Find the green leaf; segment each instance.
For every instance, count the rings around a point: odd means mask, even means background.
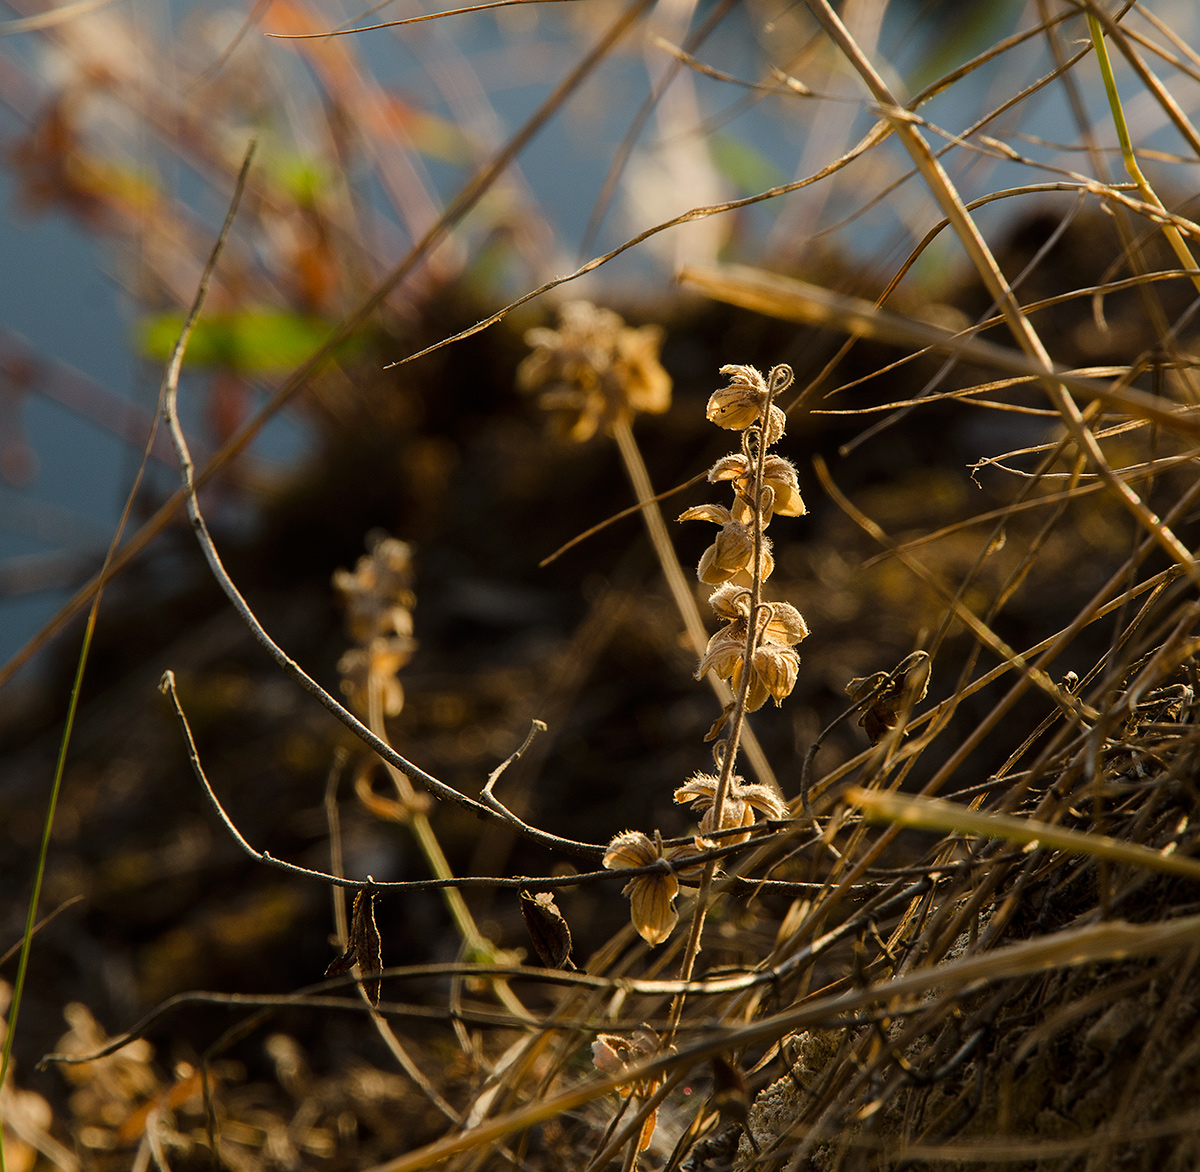
[[[283,311],[244,310],[239,312],[202,317],[196,324],[189,344],[188,361],[189,366],[217,366],[250,373],[279,373],[299,366],[327,341],[332,332],[331,324],[322,319]],[[143,357],[155,362],[166,362],[182,328],[182,316],[177,313],[167,313],[142,319],[138,326],[138,348]],[[356,335],[337,347],[337,355],[343,358],[360,352],[365,344],[365,335]]]
[[[724,134],[715,134],[710,143],[711,154],[715,167],[745,194],[753,194],[785,183],[788,179],[773,161],[740,138]]]

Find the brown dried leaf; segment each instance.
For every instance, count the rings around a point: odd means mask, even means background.
[[[637,1143],[637,1153],[645,1151],[651,1144],[656,1126],[659,1108],[655,1107],[647,1116],[643,1124]]]
[[[721,713],[713,723],[703,739],[704,743],[708,743],[716,739],[720,735],[726,724],[729,716],[734,706],[734,701],[731,700],[724,708]]]
[[[892,673],[876,672],[870,676],[853,679],[846,686],[846,693],[855,701],[863,700],[877,690],[876,695],[858,722],[867,734],[872,744],[877,744],[888,731],[895,727],[904,704],[914,705],[924,698],[927,692],[929,675],[929,655],[923,651],[917,651],[905,658]]]
[[[520,908],[536,952],[546,967],[575,971],[576,966],[571,959],[572,941],[569,925],[556,904],[553,895],[548,892],[531,893],[522,889],[520,893]]]
[[[349,945],[345,952],[335,959],[324,972],[327,977],[339,975],[350,970],[355,964],[359,965],[363,987],[372,1005],[377,1006],[380,1000],[381,982],[379,975],[382,970],[381,939],[377,927],[374,914],[375,892],[365,886],[357,892],[353,906]]]

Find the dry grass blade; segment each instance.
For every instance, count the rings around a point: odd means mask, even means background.
[[[1025,658],[997,635],[993,629],[970,610],[958,595],[948,590],[925,565],[910,554],[894,546],[880,527],[849,501],[834,483],[823,460],[818,456],[813,463],[824,487],[840,508],[877,541],[895,553],[916,576],[946,601],[954,615],[970,629],[980,643],[1024,675],[1054,701],[1067,716],[1073,719],[1081,716],[1094,721],[1098,714],[1069,695],[1040,668],[1027,662]]]
[[[456,8],[354,28],[330,30],[325,32],[292,34],[273,32],[265,34],[275,39],[293,40],[326,39],[332,37],[350,35],[422,23],[443,18],[520,5],[552,3],[572,3],[576,0],[491,0],[487,3]]]
[[[911,796],[890,792],[851,787],[841,796],[871,819],[900,826],[999,839],[1025,845],[1033,844],[1074,854],[1080,854],[1115,863],[1155,870],[1200,881],[1200,861],[1172,853],[1155,851],[1135,843],[1121,841],[1096,833],[1073,830],[1033,819],[976,811],[946,800]]]
[[[1191,408],[1164,406],[1161,400],[1132,389],[1116,389],[1095,379],[1082,377],[1056,367],[1050,372],[1017,351],[973,338],[964,338],[943,329],[876,307],[871,302],[746,266],[725,265],[719,266],[685,266],[678,279],[715,299],[778,318],[898,345],[930,349],[1014,375],[1061,383],[1084,402],[1097,401],[1108,407],[1189,435],[1200,435],[1200,420]]]
[[[74,2],[33,15],[0,23],[0,36],[14,35],[49,29],[61,24],[81,17],[118,2],[118,0],[74,0]]]
[[[905,147],[953,227],[981,279],[1000,308],[1018,344],[1040,372],[1047,393],[1082,456],[1086,457],[1109,487],[1114,496],[1175,562],[1181,565],[1196,584],[1200,586],[1200,571],[1188,550],[1132,488],[1113,473],[1090,428],[1062,380],[1054,378],[1052,358],[1017,301],[992,252],[943,167],[859,46],[826,0],[809,0],[809,7],[882,106],[885,118]]]

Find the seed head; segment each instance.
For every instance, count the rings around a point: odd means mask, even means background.
[[[634,877],[622,890],[631,900],[631,920],[636,930],[649,945],[657,946],[669,937],[679,918],[673,904],[679,889],[678,880],[672,871],[664,871]],[[603,866],[608,869],[638,868],[648,866],[664,857],[661,838],[657,836],[653,841],[642,832],[627,831],[612,838],[603,860]]]
[[[694,811],[703,813],[699,828],[702,834],[753,826],[756,810],[770,819],[782,819],[787,817],[787,808],[776,794],[766,786],[755,784],[746,784],[740,776],[730,777],[722,807],[721,826],[715,825],[715,801],[720,779],[712,775],[697,773],[693,778],[675,791],[674,798],[677,803],[691,805]],[[743,835],[724,836],[722,842],[744,842],[749,836],[748,832]]]
[[[619,418],[630,419],[636,412],[663,413],[670,407],[672,382],[658,358],[664,334],[658,326],[628,327],[617,313],[578,300],[560,307],[558,330],[540,328],[527,331],[526,341],[534,350],[518,367],[517,382],[519,390],[539,393],[539,405],[556,414],[555,428],[563,437],[574,442],[586,442],[601,428],[610,432]]]
[[[339,568],[333,574],[333,584],[345,605],[347,634],[357,643],[366,644],[376,637],[411,637],[413,629],[411,609],[416,603],[412,589],[413,571],[411,546],[395,538],[384,536],[370,544],[370,552],[359,559],[354,572]]]
[[[717,390],[711,395],[705,412],[709,421],[725,429],[743,430],[760,421],[768,396],[768,386],[762,375],[756,368],[746,365],[728,365],[721,368],[721,374],[731,377],[729,386]],[[784,433],[787,418],[782,410],[772,404],[764,431],[767,445],[775,444]]]
[[[800,495],[796,471],[791,462],[775,454],[767,454],[764,460],[763,476],[764,496],[762,507],[764,526],[768,524],[773,513],[788,516],[800,516],[808,512]],[[733,512],[737,520],[749,523],[753,517],[753,491],[754,471],[752,463],[744,453],[731,453],[717,461],[708,473],[708,480],[713,483],[720,481],[732,481],[736,494]]]

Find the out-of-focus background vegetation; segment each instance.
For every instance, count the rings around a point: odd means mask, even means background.
[[[806,395],[780,450],[797,464],[811,515],[776,521],[774,594],[799,606],[812,629],[795,695],[754,722],[786,798],[797,796],[804,754],[846,705],[845,685],[937,642],[929,703],[953,696],[982,653],[941,597],[867,536],[819,487],[812,458],[898,543],[1012,503],[1035,475],[1038,496],[1076,487],[1070,459],[1039,469],[1060,428],[1036,388],[1003,388],[893,416],[865,410],[986,382],[993,372],[867,343],[839,356],[844,336],[727,308],[674,284],[679,266],[738,261],[874,300],[941,216],[895,136],[848,157],[879,118],[859,80],[805,7],[780,0],[526,3],[338,37],[285,39],[432,13],[404,0],[363,11],[324,0],[259,0],[243,5],[80,0],[54,9],[8,0],[0,45],[0,664],[0,953],[20,940],[81,631],[80,591],[99,569],[149,434],[162,373],[252,138],[258,143],[245,195],[185,361],[180,408],[198,466],[240,444],[200,497],[230,572],[277,641],[332,692],[347,641],[331,580],[380,531],[413,543],[416,652],[401,674],[407,702],[389,731],[405,755],[472,796],[538,716],[551,728],[505,782],[507,804],[538,827],[593,842],[632,826],[687,833],[671,790],[712,759],[702,740],[719,707],[691,675],[695,660],[636,514],[538,568],[557,547],[634,500],[616,449],[603,433],[581,446],[558,439],[514,381],[529,327],[551,323],[561,301],[583,297],[665,330],[661,360],[675,383],[671,410],[635,428],[656,490],[688,481],[729,448],[703,414],[723,363],[791,364]],[[347,873],[391,880],[427,874],[411,836],[351,792],[371,771],[347,735],[275,670],[212,584],[182,516],[154,520],[179,483],[174,452],[159,431],[128,529],[156,534],[106,588],[55,823],[40,908],[64,911],[36,937],[16,1041],[9,1167],[211,1166],[198,1063],[232,1021],[228,1009],[193,1008],[156,1027],[120,1060],[63,1074],[33,1067],[69,1031],[81,1051],[183,990],[280,994],[317,981],[334,952],[328,891],[253,866],[221,830],[196,785],[156,681],[173,668],[210,774],[247,839],[278,857],[329,867],[328,777],[342,748],[340,830]],[[1055,361],[1074,368],[1129,368],[1134,386],[1185,400],[1196,334],[1191,283],[1174,278],[1089,296],[1093,286],[1179,265],[1150,218],[1096,192],[1127,177],[1082,12],[1058,0],[958,5],[849,0],[840,17],[904,102],[920,96],[924,131],[965,202],[1002,194],[973,213],[1022,304],[1073,293],[1033,318]],[[366,1167],[432,1140],[482,1095],[503,1045],[441,1022],[406,1023],[403,1036],[433,1095],[360,1019],[292,1008],[229,1039],[212,1059],[224,1136],[216,1157],[232,1168]],[[1128,556],[1137,532],[1127,514],[1087,484],[1060,525],[1047,511],[1013,512],[1002,530],[966,525],[921,549],[934,575],[1019,650],[1061,630]],[[1112,55],[1140,165],[1171,211],[1194,216],[1196,145],[1126,56]],[[915,318],[960,331],[990,313],[992,301],[948,231],[921,249],[887,304]],[[1189,124],[1200,99],[1200,16],[1191,2],[1124,6],[1122,24]],[[438,809],[433,825],[457,874],[550,874],[563,861],[454,809]],[[385,963],[453,961],[460,945],[440,895],[428,892],[378,902]],[[795,903],[769,893],[716,916],[711,932],[734,964],[767,954]],[[625,925],[629,908],[610,883],[560,895],[580,962]],[[583,1168],[607,1120],[584,1112],[546,1127],[525,1166]],[[1049,709],[1026,695],[957,780],[963,787],[997,773]],[[513,892],[471,891],[467,903],[497,950],[530,950]],[[1124,467],[1180,455],[1184,440],[1142,430],[1105,440],[1110,463]],[[923,777],[989,712],[1000,692],[983,689],[958,701]],[[1080,634],[1052,670],[1085,676],[1117,640],[1111,622]],[[866,735],[849,719],[823,741],[818,778],[867,748]],[[406,361],[634,239],[607,262],[518,306],[488,329]],[[1178,461],[1145,485],[1164,514],[1195,476]],[[668,517],[712,494],[701,485],[665,502]],[[709,535],[673,533],[686,567]],[[783,878],[820,882],[824,863],[800,861]],[[448,993],[433,981],[404,995],[437,1007]],[[810,981],[816,990],[847,968],[845,956]],[[696,207],[712,213],[653,231]],[[326,361],[304,365],[335,335]]]

